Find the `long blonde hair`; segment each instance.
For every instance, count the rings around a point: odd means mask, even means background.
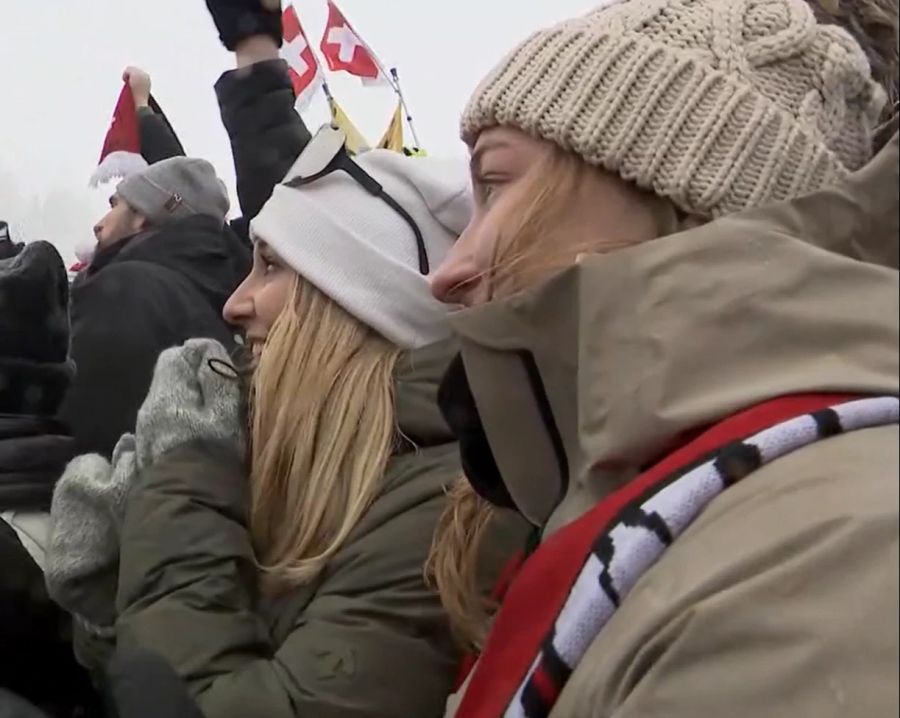
[[[392,374],[400,350],[363,324],[299,276],[293,286],[292,297],[272,327],[254,373],[250,404],[251,452],[251,506],[250,525],[259,564],[264,571],[266,589],[275,591],[310,581],[319,574],[328,560],[339,550],[379,492],[396,436]]]
[[[494,246],[494,257],[488,278],[492,299],[501,299],[528,287],[574,263],[579,254],[609,252],[634,243],[601,236],[586,244],[574,242],[566,236],[571,219],[571,199],[589,172],[599,171],[584,162],[581,158],[554,145],[543,160],[535,165],[523,181]],[[484,593],[476,578],[482,543],[487,535],[496,510],[476,494],[465,477],[461,477],[448,493],[448,504],[438,524],[426,569],[428,579],[438,591],[457,638],[466,649],[481,649],[495,605]],[[684,217],[668,200],[647,194],[641,208],[651,213],[660,236],[673,232],[694,220]]]

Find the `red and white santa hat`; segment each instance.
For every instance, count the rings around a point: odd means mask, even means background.
[[[132,91],[127,81],[121,91],[112,118],[112,122],[105,139],[98,166],[91,177],[90,184],[94,187],[116,178],[124,178],[147,167],[147,163],[141,155],[139,124]]]

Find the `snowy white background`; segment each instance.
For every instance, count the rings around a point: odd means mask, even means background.
[[[179,134],[188,153],[210,159],[230,188],[234,185],[232,160],[212,88],[220,73],[232,66],[233,59],[221,46],[202,0],[0,0],[0,218],[8,220],[19,238],[50,240],[69,261],[77,245],[93,242],[91,227],[105,210],[109,187],[89,191],[86,181],[94,167],[119,89],[121,69],[130,64],[145,68],[153,77],[153,92]],[[465,151],[456,137],[458,115],[473,88],[494,63],[518,41],[539,27],[591,9],[599,0],[338,0],[338,6],[388,67],[396,65],[423,145],[433,155],[452,155]],[[390,88],[364,88],[355,77],[327,74],[337,100],[371,143],[378,140],[388,123],[396,102]],[[317,50],[326,16],[325,0],[293,0],[312,44]],[[318,98],[303,116],[313,129],[328,118],[325,102]]]

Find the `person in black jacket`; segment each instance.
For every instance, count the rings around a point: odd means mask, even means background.
[[[229,206],[226,190],[209,163],[199,159],[177,157],[159,162],[121,182],[111,200],[111,211],[94,227],[99,246],[89,267],[78,275],[71,288],[72,354],[78,372],[58,416],[72,428],[78,454],[95,453],[110,457],[118,438],[134,429],[137,411],[146,394],[157,357],[165,349],[198,337],[214,338],[233,347],[233,333],[221,316],[224,303],[248,272],[251,262],[250,249],[224,222]]]
[[[94,699],[88,676],[74,661],[69,618],[48,596],[43,577],[44,543],[53,488],[74,452],[74,444],[65,427],[53,418],[75,371],[69,358],[68,283],[63,261],[53,246],[43,241],[21,246],[17,254],[0,260],[0,686],[41,707],[53,716],[70,716],[87,709]],[[14,698],[7,696],[0,700],[0,714],[9,709]]]

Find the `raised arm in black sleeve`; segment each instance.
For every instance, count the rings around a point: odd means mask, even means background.
[[[245,223],[256,216],[270,196],[275,185],[281,181],[311,137],[309,130],[294,108],[295,97],[286,64],[282,59],[256,63],[244,68],[224,73],[215,86],[223,122],[230,139],[236,172],[238,196]]]
[[[138,116],[142,157],[150,164],[174,157],[185,156],[185,151],[173,128],[164,114],[157,108],[152,105],[138,108],[137,112]]]

